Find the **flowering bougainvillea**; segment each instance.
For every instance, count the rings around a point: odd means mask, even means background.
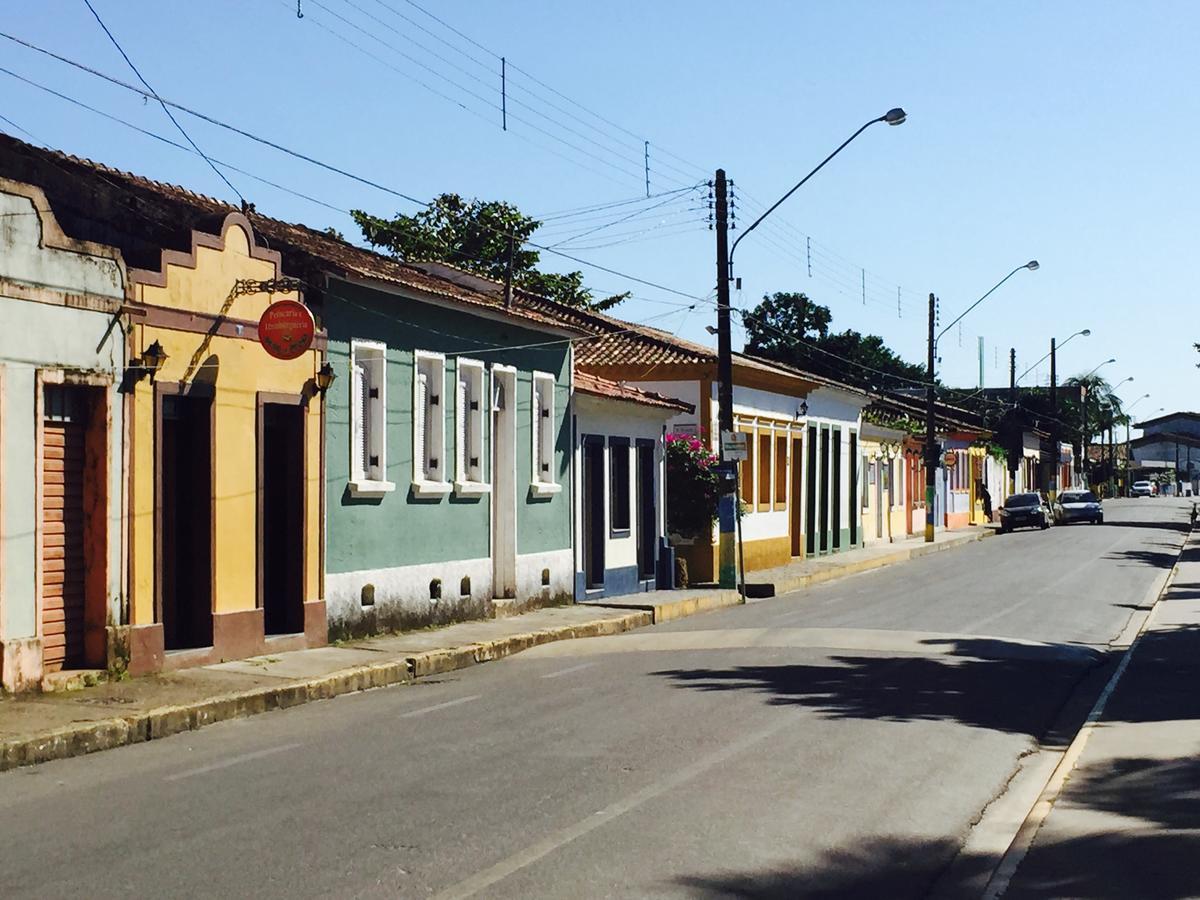
[[[719,459],[698,436],[684,433],[669,433],[665,439],[667,474],[667,506],[668,532],[687,537],[697,537],[709,533],[716,519],[719,493],[718,473],[716,469]]]

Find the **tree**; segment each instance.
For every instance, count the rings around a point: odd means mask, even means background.
[[[373,246],[384,249],[402,260],[416,262],[444,261],[485,277],[504,282],[508,272],[510,236],[513,242],[512,263],[513,283],[520,288],[570,306],[601,310],[613,307],[629,296],[625,293],[598,299],[584,286],[582,273],[577,271],[563,274],[541,272],[536,268],[541,256],[536,250],[526,249],[525,244],[541,224],[512,205],[501,201],[465,200],[457,194],[446,193],[437,196],[428,207],[411,216],[400,214],[391,219],[377,217],[360,210],[352,210],[351,215],[362,230],[364,239]]]
[[[899,382],[924,381],[926,374],[924,368],[907,362],[887,347],[882,338],[876,335],[865,335],[853,330],[831,333],[832,316],[828,307],[815,303],[804,293],[778,292],[764,296],[762,302],[742,317],[747,334],[746,352],[850,383],[879,388],[896,386]]]

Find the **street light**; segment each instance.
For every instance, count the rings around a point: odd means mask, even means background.
[[[934,540],[937,454],[935,437],[936,401],[936,391],[935,372],[937,343],[942,336],[1018,272],[1022,270],[1036,271],[1040,266],[1036,259],[1016,267],[939,332],[935,334],[936,298],[932,292],[929,296],[926,425],[926,512],[925,541],[931,544]]]
[[[1023,372],[1016,378],[1017,384],[1026,375],[1047,359],[1052,357],[1055,352],[1055,339],[1052,338],[1052,347],[1051,351],[1038,360]],[[1090,329],[1085,328],[1071,335],[1060,343],[1057,344],[1057,349],[1061,349],[1072,339],[1077,336],[1089,337],[1091,333]]]
[[[1132,418],[1129,414],[1135,406],[1143,400],[1149,398],[1150,394],[1146,393],[1136,399],[1125,408],[1126,420],[1126,464],[1127,482],[1131,484],[1131,477],[1129,473],[1132,471],[1131,441],[1130,428]]]
[[[893,126],[902,124],[907,118],[905,111],[897,107],[865,123],[745,229],[729,248],[728,239],[728,203],[726,174],[722,168],[715,172],[715,217],[717,245],[717,289],[718,387],[719,430],[723,433],[733,431],[733,395],[730,287],[734,254],[739,243],[768,216],[870,126],[881,122]],[[737,498],[722,493],[719,512],[720,532],[719,579],[721,588],[734,588],[737,583],[733,537],[733,524],[736,518],[734,503]]]

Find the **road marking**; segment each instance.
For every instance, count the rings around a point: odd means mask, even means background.
[[[420,716],[432,712],[452,707],[479,699],[481,695],[473,695],[414,710],[401,714],[398,718],[404,718]]]
[[[584,663],[541,676],[542,678],[547,679],[555,678],[589,668],[595,665],[594,663]]]
[[[985,887],[982,900],[998,900],[1005,894],[1018,870],[1032,846],[1037,834],[1052,810],[1092,734],[1099,725],[1108,702],[1125,672],[1152,621],[1161,601],[1168,593],[1178,569],[1179,561],[1192,536],[1190,531],[1178,549],[1179,557],[1163,579],[1160,590],[1151,610],[1141,621],[1138,632],[1124,653],[1118,666],[1093,705],[1083,725],[1063,754],[1041,793],[1021,824]]]
[[[302,743],[292,743],[271,748],[251,752],[228,758],[224,760],[164,777],[164,782],[173,782],[233,766],[239,764],[301,747]]]
[[[434,896],[433,900],[462,900],[485,890],[574,840],[602,826],[698,776],[800,721],[799,716],[785,715],[770,726],[707,755],[574,824],[551,833],[541,840],[462,881],[448,887]]]

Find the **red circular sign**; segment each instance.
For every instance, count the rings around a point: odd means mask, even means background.
[[[283,360],[297,359],[311,348],[315,334],[315,324],[312,314],[305,305],[293,300],[282,300],[272,304],[265,310],[258,323],[258,337],[261,344],[271,356]]]

